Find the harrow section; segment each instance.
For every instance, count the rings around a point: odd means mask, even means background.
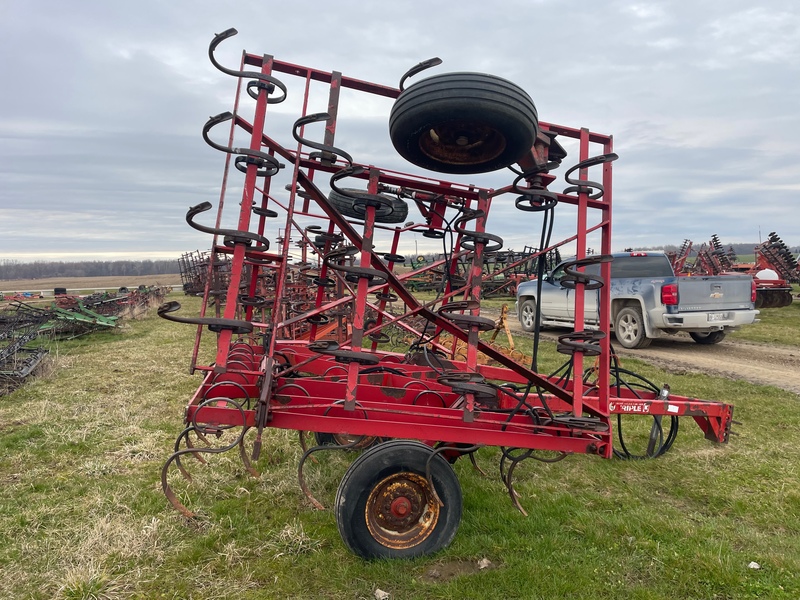
[[[438,74],[403,88],[408,79],[439,63],[438,58],[417,65],[393,88],[244,52],[238,70],[225,67],[215,59],[216,46],[237,33],[232,29],[215,36],[208,51],[211,63],[238,83],[234,110],[211,117],[202,130],[207,144],[226,154],[225,182],[242,186],[241,200],[231,206],[223,188],[214,218],[202,218],[213,206],[206,202],[188,209],[186,223],[213,236],[208,255],[186,256],[187,272],[198,272],[205,300],[200,316],[183,316],[176,301],[160,306],[160,316],[198,328],[191,368],[204,374],[203,382],[188,404],[184,428],[162,470],[162,486],[171,503],[188,517],[194,514],[178,500],[168,477],[173,466],[188,476],[181,458],[238,449],[249,471],[270,428],[296,429],[306,450],[299,466],[300,485],[313,505],[320,506],[303,479],[303,463],[314,453],[332,449],[365,449],[341,481],[334,510],[344,542],[359,556],[405,557],[431,553],[447,545],[455,534],[461,514],[461,493],[449,463],[486,445],[503,447],[500,473],[512,500],[521,510],[513,484],[514,468],[522,460],[580,453],[631,458],[636,454],[612,444],[613,415],[646,414],[654,421],[644,458],[657,456],[671,447],[679,416],[692,416],[712,442],[727,442],[733,412],[729,405],[674,396],[668,390],[627,373],[612,361],[609,340],[609,255],[611,248],[612,137],[540,121],[526,92],[494,76],[471,73]],[[541,277],[547,259],[567,246],[578,255],[569,272],[575,289],[575,331],[560,337],[558,348],[567,361],[559,372],[548,376],[538,373],[536,341],[532,358],[523,364],[488,343],[496,321],[481,314],[482,286],[489,276],[535,272]],[[425,170],[452,174],[481,173],[509,167],[509,185],[496,189],[378,168],[334,145],[344,91],[395,100],[389,120],[391,141],[402,156]],[[537,250],[502,255],[503,238],[486,230],[488,214],[497,203],[517,210],[512,219],[527,219],[541,231]],[[442,245],[441,259],[403,269],[415,233]],[[552,218],[559,203],[574,207],[576,234],[558,242],[551,240]],[[600,290],[602,331],[584,331],[583,308],[585,291]],[[579,159],[564,175],[568,185],[561,193],[550,190],[565,152],[558,139],[574,141]],[[268,112],[295,93],[299,99],[295,124],[280,128],[285,112],[275,114],[276,129],[266,128]],[[441,279],[435,299],[420,300],[410,286],[436,273]],[[215,357],[211,365],[199,364],[200,341],[208,330],[216,336]],[[319,87],[328,94],[325,112],[311,112]],[[601,239],[601,254],[587,255],[587,238],[592,233]],[[209,435],[232,435],[222,448],[202,444]],[[584,273],[585,266],[601,263],[601,277]],[[314,432],[317,445],[306,448],[304,432]],[[253,447],[245,448],[245,432],[255,429]],[[275,245],[266,232],[277,230]]]
[[[102,329],[114,328],[122,316],[132,316],[141,311],[161,303],[168,292],[167,288],[157,286],[151,287],[141,286],[138,290],[115,293],[98,293],[83,297],[61,295],[53,302],[25,302],[23,294],[4,298],[10,302],[0,305],[0,396],[12,392],[23,384],[48,354],[47,348],[37,344],[36,340],[41,337],[63,339],[75,338]]]
[[[791,305],[793,301],[791,284],[800,282],[800,270],[796,259],[782,239],[775,232],[771,232],[767,240],[754,247],[755,263],[739,263],[732,247],[725,249],[717,235],[713,234],[708,244],[702,244],[691,264],[686,262],[692,247],[692,241],[685,240],[679,251],[670,257],[676,273],[694,275],[748,274],[753,276],[756,286],[756,297],[755,308],[779,308]]]

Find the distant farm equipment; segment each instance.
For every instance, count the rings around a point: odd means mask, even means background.
[[[179,258],[179,266],[183,289],[185,295],[202,295],[208,286],[213,295],[227,288],[230,275],[230,263],[226,256],[222,255],[215,257],[213,264],[210,252],[195,251],[186,253]],[[207,287],[207,281],[210,277],[210,281]]]
[[[482,267],[481,284],[483,297],[513,297],[520,282],[534,278],[540,260],[545,260],[545,270],[549,271],[562,260],[558,247],[543,253],[533,247],[527,246],[521,251],[508,250],[486,253]],[[449,284],[459,288],[465,284],[472,263],[468,256],[460,257],[450,265],[450,270],[445,271],[440,267],[449,262],[445,254],[436,254],[429,259],[421,255],[415,260],[405,264],[411,268],[418,271],[413,277],[407,280],[406,285],[413,291],[443,291]],[[425,269],[426,264],[432,268]],[[439,266],[433,268],[434,263]]]
[[[703,244],[692,254],[693,242],[686,239],[676,252],[668,253],[676,273],[687,275],[722,275],[734,273],[751,275],[756,283],[756,308],[778,308],[790,305],[793,300],[791,283],[800,283],[800,269],[796,258],[777,233],[771,231],[767,240],[757,245],[754,249],[755,262],[751,263],[739,262],[736,253],[732,247],[725,248],[717,234],[713,234],[709,242]]]
[[[36,370],[48,353],[47,345],[41,340],[70,339],[100,330],[115,328],[122,317],[134,316],[163,301],[170,289],[159,286],[149,287],[141,286],[133,291],[97,293],[82,297],[59,294],[52,300],[43,302],[39,293],[35,297],[18,294],[3,297],[0,307],[0,395],[7,394],[21,386]]]

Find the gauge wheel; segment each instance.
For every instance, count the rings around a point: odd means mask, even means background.
[[[375,206],[375,223],[404,223],[408,215],[408,204],[402,199],[384,194],[371,194],[363,190],[343,188],[341,193],[331,190],[328,197],[329,202],[344,216],[362,220],[366,217],[366,208],[368,204]]]
[[[710,345],[720,343],[725,337],[726,333],[721,330],[710,332],[690,332],[690,337],[697,343],[703,345]]]
[[[643,316],[640,308],[636,306],[628,306],[621,309],[617,315],[615,325],[614,323],[615,336],[620,345],[628,349],[644,348],[650,345],[651,341],[646,335]]]
[[[536,313],[537,309],[535,300],[532,299],[528,299],[523,301],[520,307],[519,319],[523,330],[527,332],[533,332],[535,328]]]
[[[457,533],[462,513],[462,494],[458,479],[449,463],[440,455],[431,456],[433,451],[430,447],[416,441],[392,440],[371,448],[356,459],[345,474],[338,488],[335,503],[336,522],[343,541],[352,552],[364,558],[410,558],[431,554],[449,545]],[[426,465],[430,458],[430,478],[435,488],[435,495],[426,475]]]
[[[504,168],[519,161],[525,154],[530,152],[539,131],[537,110],[529,95],[521,88],[509,81],[492,75],[467,72],[441,74],[424,79],[410,86],[399,95],[392,108],[389,121],[390,137],[395,148],[401,156],[416,166],[437,172],[459,174],[483,173]]]

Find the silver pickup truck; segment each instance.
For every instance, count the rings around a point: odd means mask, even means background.
[[[612,254],[610,287],[611,301],[610,321],[619,345],[628,348],[643,348],[650,344],[652,339],[685,331],[699,344],[715,344],[723,339],[727,331],[755,322],[759,311],[754,309],[755,285],[750,275],[696,276],[676,276],[666,255],[652,252],[628,252]],[[572,327],[575,307],[575,285],[561,285],[566,266],[563,262],[542,280],[540,302],[537,296],[538,280],[522,282],[517,289],[517,313],[524,331],[534,331],[537,303],[541,311],[540,323],[545,326]],[[584,318],[587,329],[596,328],[599,323],[599,289],[584,290]],[[585,267],[585,273],[600,276],[600,264],[592,264]]]

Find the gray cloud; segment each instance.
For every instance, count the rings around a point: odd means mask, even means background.
[[[588,128],[615,136],[614,246],[677,244],[687,237],[701,243],[717,232],[725,242],[757,241],[758,230],[779,232],[787,243],[797,245],[800,218],[792,206],[800,188],[794,163],[800,151],[799,95],[800,7],[788,0],[771,2],[768,9],[739,0],[696,3],[689,12],[678,0],[657,2],[508,1],[492,5],[474,0],[441,4],[411,0],[388,3],[317,3],[145,1],[130,3],[9,0],[0,7],[0,76],[5,86],[0,98],[0,258],[21,260],[126,257],[139,253],[170,258],[209,244],[208,238],[184,224],[185,209],[202,201],[218,202],[224,156],[204,144],[199,133],[208,116],[231,109],[236,82],[215,70],[206,57],[212,34],[235,25],[241,34],[219,46],[218,56],[226,65],[237,66],[242,50],[393,86],[412,64],[434,55],[445,59],[441,70],[486,71],[511,79],[531,93],[543,121]],[[362,161],[393,169],[420,173],[397,156],[389,142],[386,123],[391,101],[344,92],[336,143]],[[518,215],[509,200],[496,202],[489,222],[515,249],[538,242],[538,224]],[[302,81],[284,79],[294,90],[286,104],[270,108],[270,135],[292,147],[290,126],[301,110]],[[497,187],[510,183],[510,172],[452,179]],[[570,235],[575,222],[568,206],[557,217],[557,235]],[[317,91],[309,112],[325,110],[325,92]],[[235,203],[238,182],[233,178],[227,201]],[[282,173],[272,190],[278,197],[287,177]]]

